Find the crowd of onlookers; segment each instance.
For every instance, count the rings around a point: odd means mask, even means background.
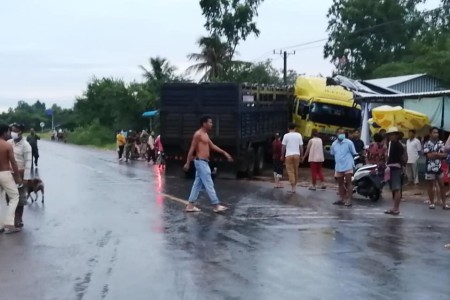
[[[367,164],[377,165],[378,173],[384,183],[388,183],[393,192],[394,202],[394,207],[385,213],[396,215],[399,213],[399,207],[404,184],[419,185],[419,164],[421,157],[425,158],[424,178],[427,183],[429,209],[434,209],[436,205],[435,198],[439,199],[444,210],[450,210],[450,206],[446,203],[446,199],[449,195],[449,185],[450,137],[445,140],[441,138],[442,131],[435,127],[430,130],[428,135],[423,138],[416,136],[415,130],[410,130],[406,139],[403,133],[393,126],[387,130],[382,129],[372,136],[370,144],[366,145],[361,139],[361,131],[358,129],[348,132],[342,129],[338,130],[334,141],[331,146],[330,154],[334,156],[335,166],[335,178],[339,185],[339,194],[341,199],[333,204],[351,206],[352,190],[351,181],[356,166]],[[310,190],[316,190],[318,180],[322,190],[325,186],[322,165],[325,160],[323,142],[317,129],[312,131],[312,137],[308,142],[305,152],[303,154],[303,142],[301,134],[296,131],[295,123],[289,126],[289,133],[285,134],[281,141],[281,136],[277,133],[273,145],[273,154],[275,187],[281,187],[280,180],[283,173],[283,164],[285,164],[289,179],[292,188],[290,192],[295,193],[295,188],[298,177],[298,167],[300,162],[308,161],[311,173],[311,183]]]
[[[153,131],[149,133],[145,130],[140,131],[128,130],[130,131],[118,130],[117,133],[116,138],[118,157],[119,161],[123,161],[125,153],[125,161],[134,160],[147,160],[148,164],[159,164],[162,168],[164,165],[164,151],[160,135],[156,136]]]

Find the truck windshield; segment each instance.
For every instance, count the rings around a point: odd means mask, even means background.
[[[333,125],[342,127],[357,128],[361,126],[361,111],[357,108],[321,103],[313,103],[310,110],[309,119],[314,122]]]

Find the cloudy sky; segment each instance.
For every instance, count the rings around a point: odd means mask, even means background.
[[[167,58],[183,72],[190,64],[185,54],[198,51],[196,40],[206,33],[203,28],[204,19],[197,0],[82,0],[72,1],[50,0],[21,0],[17,1],[0,1],[0,112],[14,105],[20,100],[33,101],[39,98],[48,104],[55,103],[64,107],[71,107],[76,96],[82,93],[88,80],[93,76],[113,76],[127,81],[142,80],[141,73],[137,66],[141,64],[148,64],[148,58],[159,55]],[[281,56],[273,55],[272,51],[303,43],[326,38],[327,11],[333,0],[265,0],[259,10],[258,24],[261,34],[259,38],[250,38],[239,46],[240,59],[251,61],[272,58],[277,67],[282,68]],[[330,74],[333,66],[323,58],[322,50],[323,42],[301,47],[290,47],[297,52],[288,59],[288,67],[310,75]],[[440,0],[429,0],[426,8],[435,8]]]

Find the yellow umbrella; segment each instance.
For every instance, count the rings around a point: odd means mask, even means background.
[[[402,132],[406,135],[409,130],[415,130],[419,132],[426,130],[430,125],[429,117],[424,114],[414,111],[403,108],[399,106],[392,107],[392,106],[385,105],[372,109],[372,117],[369,121],[372,133],[378,132],[382,129],[386,130],[391,127],[396,127]]]

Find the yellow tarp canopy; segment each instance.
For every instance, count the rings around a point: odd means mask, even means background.
[[[387,130],[391,127],[396,127],[402,132],[406,135],[409,130],[413,129],[420,132],[429,128],[430,124],[429,118],[424,114],[414,111],[403,108],[399,106],[392,107],[392,106],[385,105],[372,109],[372,117],[369,121],[372,133],[378,132],[379,130],[383,129]]]

